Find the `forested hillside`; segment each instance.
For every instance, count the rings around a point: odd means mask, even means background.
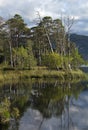
[[[76,47],[77,46],[79,51],[85,60],[88,60],[88,36],[81,35],[73,34],[71,36],[71,41],[76,43]]]

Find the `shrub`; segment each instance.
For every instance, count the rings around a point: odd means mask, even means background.
[[[49,69],[57,69],[61,68],[61,56],[57,53],[48,53],[45,55],[43,55],[42,59],[43,57],[43,65],[47,66]]]

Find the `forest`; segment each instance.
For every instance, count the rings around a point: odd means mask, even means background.
[[[70,41],[70,30],[72,23],[72,22],[68,17],[65,25],[62,21],[61,19],[53,19],[52,17],[48,16],[41,18],[39,14],[39,16],[38,21],[35,26],[34,26],[30,28],[29,27],[24,21],[24,19],[19,14],[15,14],[15,15],[7,20],[4,20],[4,18],[0,17],[0,63],[1,69],[6,69],[4,68],[11,69],[31,69],[37,66],[45,67],[52,70],[52,69],[57,70],[77,69],[80,65],[84,63],[84,61],[82,57],[79,53],[75,43]]]

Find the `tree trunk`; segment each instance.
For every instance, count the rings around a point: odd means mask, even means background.
[[[13,63],[12,52],[12,48],[10,40],[9,42],[10,54],[10,61],[11,67],[13,67]]]

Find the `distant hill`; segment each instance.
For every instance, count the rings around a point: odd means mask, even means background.
[[[88,36],[80,35],[75,34],[71,34],[70,38],[72,42],[75,42],[77,47],[78,47],[78,49],[80,53],[86,61],[87,59],[88,61]]]

